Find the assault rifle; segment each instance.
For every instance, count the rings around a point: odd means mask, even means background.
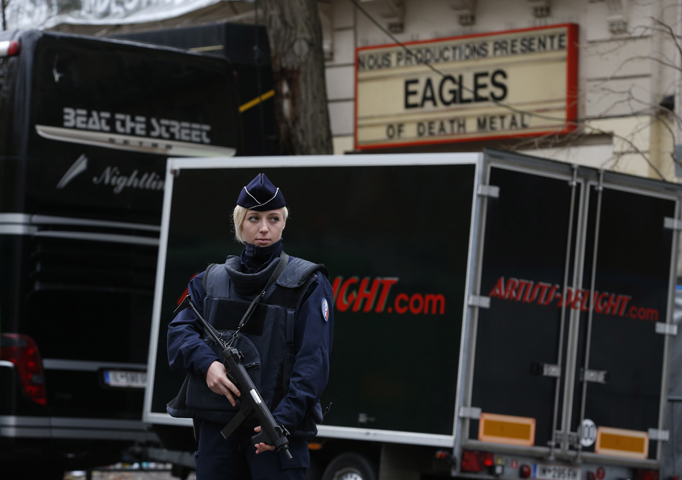
[[[292,459],[288,446],[288,431],[284,426],[277,425],[269,409],[242,364],[243,354],[223,340],[220,333],[202,317],[191,300],[191,296],[187,295],[176,309],[175,314],[189,307],[202,323],[206,332],[216,344],[223,348],[222,354],[228,377],[237,387],[242,394],[238,399],[240,410],[221,432],[223,437],[227,438],[247,419],[254,415],[260,422],[261,432],[251,437],[253,444],[264,443],[274,446],[276,451],[283,451],[286,457]]]

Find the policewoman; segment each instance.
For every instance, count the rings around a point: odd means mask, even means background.
[[[238,335],[233,345],[244,354],[243,365],[270,409],[277,424],[287,428],[291,460],[265,443],[253,444],[251,437],[261,430],[257,420],[246,421],[226,440],[220,432],[239,410],[236,399],[243,394],[229,379],[221,359],[221,349],[208,339],[196,315],[189,308],[180,312],[168,327],[168,356],[171,369],[190,374],[177,397],[167,405],[169,415],[194,419],[195,435],[198,426],[198,449],[195,455],[197,480],[258,479],[303,479],[309,464],[308,439],[317,433],[316,425],[322,418],[320,398],[328,380],[333,325],[331,288],[324,266],[283,254],[282,234],[287,222],[288,212],[282,191],[261,172],[240,193],[233,214],[235,237],[246,246],[240,256],[228,256],[225,264],[214,264],[191,280],[188,291],[200,314],[226,338],[231,338],[253,299],[265,289],[264,296]],[[286,268],[278,269],[279,262],[286,262]]]

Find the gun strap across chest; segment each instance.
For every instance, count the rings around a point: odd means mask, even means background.
[[[289,256],[283,250],[280,255],[280,261],[270,277],[263,290],[254,298],[244,314],[231,338],[223,347],[230,347],[236,339],[242,328],[246,325],[257,306],[266,294],[266,292],[271,285],[275,283],[288,264]],[[221,338],[220,333],[211,325],[207,322],[204,322],[205,328],[208,328],[214,336]]]

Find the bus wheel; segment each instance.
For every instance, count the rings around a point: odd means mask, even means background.
[[[325,470],[322,480],[377,480],[378,477],[376,468],[372,462],[364,456],[356,453],[345,453],[338,456],[333,460],[329,464]]]

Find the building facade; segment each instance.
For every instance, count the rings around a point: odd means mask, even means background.
[[[503,148],[560,160],[672,181],[681,176],[682,147],[675,156],[675,144],[682,144],[680,104],[675,115],[675,101],[681,99],[682,60],[680,56],[682,32],[682,0],[324,0],[318,2],[324,40],[327,94],[335,154],[355,152],[416,152],[479,151],[484,148]],[[186,14],[143,23],[117,19],[121,11],[92,21],[53,18],[54,29],[78,33],[106,35],[226,20],[239,23],[263,22],[257,2],[208,0],[205,7],[188,3]],[[131,7],[144,3],[112,0],[87,5]],[[24,0],[32,5],[55,4],[50,0]],[[52,26],[44,19],[35,25]]]
[[[320,5],[325,41],[327,89],[335,154],[357,151],[390,152],[476,151],[486,147],[511,149],[534,155],[655,178],[676,179],[674,151],[677,117],[674,113],[675,88],[679,84],[680,62],[676,39],[680,25],[680,2],[661,0],[331,0]]]

